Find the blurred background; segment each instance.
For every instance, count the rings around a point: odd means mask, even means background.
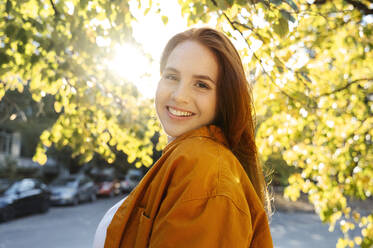
[[[181,0],[177,1],[155,0],[0,0],[0,247],[91,247],[95,230],[104,213],[133,189],[151,166],[160,156],[167,139],[157,120],[154,108],[154,95],[159,76],[159,62],[162,49],[170,37],[190,27],[210,26],[224,32],[234,43],[241,56],[249,83],[253,86],[256,115],[256,140],[273,199],[274,214],[271,219],[271,228],[275,247],[373,247],[373,116],[373,0],[306,0]]]

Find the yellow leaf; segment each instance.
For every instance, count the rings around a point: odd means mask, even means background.
[[[54,104],[54,108],[57,113],[60,113],[62,109],[62,104],[60,102],[56,101]]]
[[[22,93],[24,89],[24,87],[22,83],[20,83],[17,85],[17,89],[19,93]]]
[[[1,100],[5,94],[5,90],[4,89],[0,89],[0,102]]]
[[[106,132],[102,134],[101,137],[102,141],[105,143],[107,143],[110,139],[110,134]]]
[[[168,22],[168,17],[166,16],[162,16],[162,20],[165,26]]]
[[[45,164],[47,160],[47,155],[46,157],[45,153],[42,153],[40,152],[36,154],[35,155],[33,158],[33,160],[37,162],[41,165],[44,165]]]

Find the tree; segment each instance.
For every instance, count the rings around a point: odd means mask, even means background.
[[[27,157],[31,158],[35,153],[35,149],[40,139],[41,133],[52,126],[58,117],[53,108],[54,101],[52,96],[48,96],[44,97],[38,102],[33,101],[27,86],[26,85],[22,93],[15,91],[7,91],[0,103],[0,129],[10,132],[19,132],[21,136],[21,151],[20,155],[23,157]]]
[[[288,164],[300,170],[291,176],[285,194],[292,199],[296,199],[302,191],[308,195],[321,219],[330,224],[331,230],[338,222],[345,236],[338,241],[337,247],[354,246],[371,247],[373,243],[373,213],[359,213],[350,206],[349,199],[365,199],[372,196],[373,188],[373,156],[372,152],[373,120],[372,85],[373,79],[372,0],[338,0],[334,1],[322,0],[179,0],[183,12],[190,24],[215,20],[216,26],[235,40],[242,56],[248,76],[254,84],[255,103],[257,114],[266,117],[257,131],[257,142],[264,162],[272,153],[281,154]],[[131,84],[125,83],[119,86],[118,80],[102,62],[117,42],[131,41],[131,16],[127,1],[100,1],[96,0],[46,1],[35,0],[21,1],[0,0],[0,57],[0,98],[8,89],[17,89],[21,92],[25,83],[29,84],[35,100],[39,100],[45,94],[56,95],[55,110],[62,113],[50,132],[44,132],[41,137],[43,142],[39,147],[35,156],[40,162],[45,161],[43,146],[49,146],[52,142],[60,146],[69,145],[82,160],[88,161],[96,151],[110,161],[114,161],[111,145],[148,165],[151,151],[150,138],[159,127],[155,124],[154,115],[144,102],[138,105],[136,92]],[[358,224],[362,234],[352,238],[349,233]],[[96,40],[109,38],[111,42],[109,46],[98,46]],[[159,13],[162,20],[167,21],[167,14],[160,9]],[[153,7],[159,8],[159,1],[153,0]],[[139,106],[145,113],[138,113]]]
[[[29,87],[33,99],[38,102],[49,94],[55,98],[54,109],[60,115],[51,129],[43,132],[34,157],[41,165],[46,162],[46,148],[54,144],[58,149],[67,145],[72,148],[74,157],[79,157],[81,163],[88,162],[96,152],[111,163],[115,160],[114,148],[129,155],[129,162],[138,160],[137,166],[143,165],[151,165],[152,144],[150,139],[159,128],[155,121],[155,115],[148,102],[140,100],[137,90],[134,85],[123,80],[111,72],[105,63],[109,54],[113,53],[114,45],[126,42],[133,42],[130,23],[132,18],[127,1],[77,1],[41,1],[37,0],[21,1],[0,0],[0,101],[7,90],[17,90],[22,93],[25,86]],[[99,45],[97,40],[105,40],[107,45]]]
[[[288,164],[302,170],[289,178],[290,186],[286,188],[285,195],[294,200],[298,198],[301,191],[307,193],[322,221],[328,222],[332,231],[338,221],[345,236],[338,241],[337,247],[354,246],[369,247],[373,246],[373,213],[365,213],[365,216],[351,208],[348,199],[365,199],[371,196],[373,189],[373,149],[372,145],[373,127],[372,113],[373,109],[373,68],[372,1],[317,1],[267,0],[257,1],[223,0],[200,1],[186,0],[181,2],[184,13],[193,24],[200,20],[206,21],[215,17],[218,27],[242,45],[241,54],[250,79],[255,83],[254,92],[256,109],[258,114],[265,116],[266,120],[260,125],[257,136],[260,151],[265,161],[271,153],[281,153]],[[361,229],[361,234],[350,238],[349,231],[354,229],[357,224]]]

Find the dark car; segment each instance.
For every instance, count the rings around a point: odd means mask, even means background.
[[[88,176],[84,175],[78,175],[76,176],[72,176],[59,178],[54,181],[50,184],[50,189],[52,194],[51,197],[51,202],[56,205],[64,205],[68,204],[77,205],[81,202],[88,201],[92,201],[96,200],[97,189],[93,181]]]
[[[11,219],[16,216],[22,215],[28,213],[38,212],[43,213],[48,211],[50,206],[50,192],[47,186],[43,183],[36,179],[27,178],[12,183],[0,196],[0,218],[3,222]]]

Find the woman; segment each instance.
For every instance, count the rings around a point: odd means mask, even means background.
[[[167,44],[162,55],[160,69],[161,75],[156,94],[156,110],[163,128],[170,140],[162,155],[127,199],[121,201],[108,212],[100,224],[96,233],[94,247],[116,248],[121,247],[150,247],[154,248],[181,247],[273,247],[266,211],[267,205],[267,191],[255,144],[251,90],[248,85],[239,55],[227,37],[218,31],[208,28],[200,28],[186,31],[175,35]]]

